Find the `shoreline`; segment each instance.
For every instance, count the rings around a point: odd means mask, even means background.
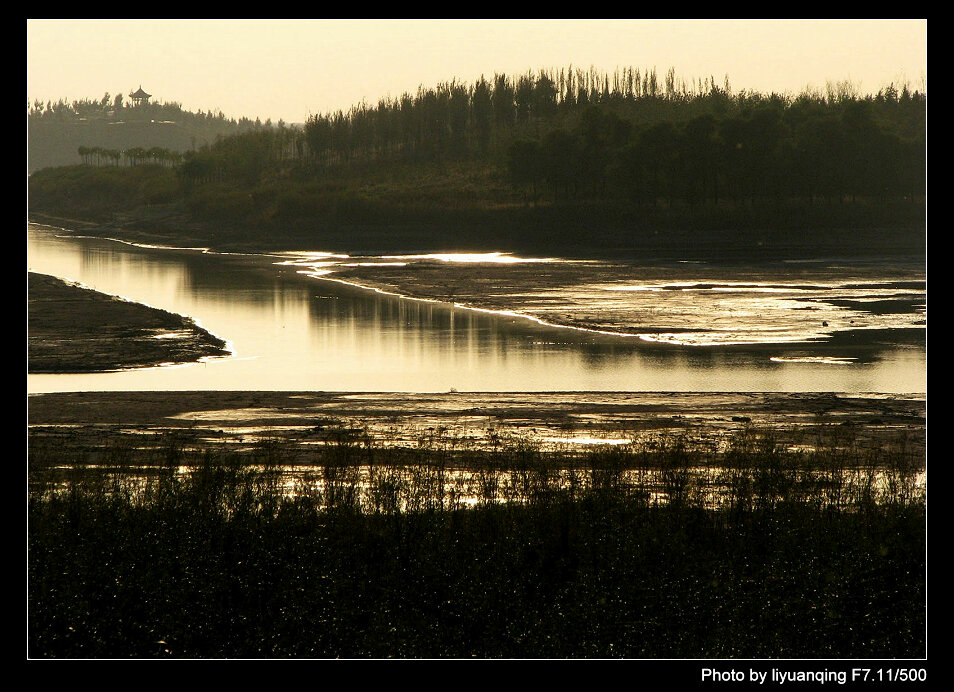
[[[280,252],[294,246],[320,246],[327,252],[347,252],[355,256],[400,253],[426,254],[455,251],[478,252],[498,251],[519,255],[559,254],[586,260],[640,259],[651,260],[681,259],[726,262],[798,261],[817,257],[820,252],[827,256],[859,255],[870,259],[901,256],[926,258],[926,234],[922,223],[888,224],[851,224],[830,230],[818,237],[804,238],[802,232],[813,227],[780,230],[767,227],[708,230],[709,236],[694,232],[691,218],[675,227],[654,226],[650,229],[618,229],[604,237],[598,233],[587,242],[554,230],[542,240],[530,243],[515,243],[510,233],[478,223],[460,225],[461,237],[451,241],[430,223],[413,230],[403,223],[373,223],[322,227],[309,233],[274,233],[271,237],[254,238],[245,233],[235,237],[221,235],[212,223],[195,220],[180,203],[150,205],[112,215],[111,220],[78,219],[51,212],[28,210],[28,222],[73,228],[102,237],[114,237],[136,242],[187,247],[206,246],[217,252],[258,253]],[[560,209],[555,209],[553,218],[541,219],[536,225],[560,222]]]

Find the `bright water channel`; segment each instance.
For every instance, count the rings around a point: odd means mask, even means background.
[[[850,312],[860,324],[878,327],[805,342],[688,345],[649,339],[608,335],[543,325],[518,315],[473,310],[440,302],[412,300],[335,282],[334,261],[322,256],[310,266],[301,254],[269,257],[141,247],[116,241],[78,236],[45,226],[28,226],[28,270],[72,280],[96,290],[192,317],[198,324],[227,341],[234,356],[188,365],[108,373],[28,375],[28,392],[151,390],[232,390],[444,392],[449,391],[768,391],[926,393],[925,309],[924,272],[915,262],[907,270],[894,265],[880,277],[877,267],[865,266],[862,283],[852,282],[850,300],[846,302],[845,261],[814,266],[812,278],[823,294],[774,297],[786,333],[799,331],[799,320],[819,320],[818,306]],[[658,298],[677,296],[680,303],[669,302],[682,318],[703,323],[709,318],[731,319],[733,313],[752,292],[787,291],[785,267],[768,269],[763,289],[749,268],[741,288],[732,285],[733,274],[725,274],[726,287],[698,291],[699,267],[687,264],[667,268],[666,277],[684,280],[698,292],[660,293]],[[613,300],[650,300],[657,284],[615,286],[611,292],[585,282],[585,269],[580,285],[543,287],[538,293],[551,303],[557,293],[585,312],[593,296],[611,296]],[[388,267],[395,265],[386,258],[362,258]],[[454,257],[443,257],[452,273]],[[866,300],[879,306],[867,311]]]

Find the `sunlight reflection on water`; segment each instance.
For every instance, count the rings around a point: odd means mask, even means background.
[[[679,272],[699,275],[678,280],[651,279],[632,281],[625,276],[645,270],[620,263],[589,261],[589,275],[580,276],[575,266],[562,275],[560,265],[574,265],[575,261],[550,258],[526,258],[497,252],[366,257],[360,262],[341,262],[324,255],[299,257],[288,262],[314,278],[334,279],[351,285],[370,286],[382,293],[398,295],[445,292],[456,306],[531,319],[540,324],[567,327],[595,333],[636,336],[645,341],[683,346],[715,346],[769,344],[826,341],[835,331],[912,329],[924,324],[925,292],[913,275],[903,275],[894,280],[867,279],[864,272],[839,273],[786,269],[793,277],[768,280],[712,281],[713,268],[702,262],[682,263]],[[445,275],[420,279],[430,260],[487,266],[486,273],[473,279],[480,284],[475,289]],[[536,272],[501,275],[497,265],[522,265],[537,263],[553,264],[544,283]],[[505,294],[490,293],[491,279],[503,279],[508,289]],[[592,281],[591,276],[611,281]]]
[[[370,391],[586,391],[926,391],[924,343],[895,343],[893,333],[923,333],[926,319],[923,268],[812,264],[769,268],[717,267],[702,262],[636,265],[619,262],[518,257],[504,253],[355,256],[339,253],[303,251],[258,256],[144,248],[94,238],[58,237],[55,229],[30,226],[27,264],[31,270],[75,279],[94,289],[186,315],[227,342],[234,356],[182,368],[154,368],[133,373],[29,376],[29,391],[200,389],[308,389]],[[854,340],[836,341],[838,334],[855,335]],[[271,264],[272,277],[260,271]],[[400,297],[414,291],[413,301]]]

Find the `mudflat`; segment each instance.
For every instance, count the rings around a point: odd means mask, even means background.
[[[75,449],[77,461],[98,462],[100,450],[121,443],[125,449],[147,455],[163,448],[172,439],[184,447],[207,448],[222,446],[232,451],[253,450],[265,440],[286,445],[288,463],[313,461],[316,447],[341,441],[344,435],[378,445],[470,450],[490,448],[502,440],[523,440],[543,450],[582,450],[596,445],[646,441],[658,437],[684,437],[693,444],[718,445],[749,429],[771,434],[782,447],[849,447],[856,452],[875,451],[902,443],[909,454],[924,458],[926,401],[923,395],[853,395],[782,393],[559,392],[547,393],[358,393],[336,392],[170,391],[162,392],[77,392],[30,395],[28,413],[32,448]]]
[[[205,357],[228,355],[225,342],[196,325],[190,318],[75,285],[52,276],[28,272],[28,373],[94,372],[153,366],[169,363],[195,362]]]

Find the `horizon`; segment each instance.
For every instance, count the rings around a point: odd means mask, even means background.
[[[395,98],[455,80],[468,85],[501,73],[510,76],[571,68],[611,75],[616,69],[630,67],[662,76],[670,69],[687,84],[712,78],[720,86],[726,78],[733,92],[793,95],[826,90],[829,85],[849,83],[860,95],[874,94],[890,85],[926,91],[926,20],[27,20],[28,102],[70,102],[131,93],[141,86],[158,103],[179,103],[185,111],[221,112],[226,118],[301,124],[310,117]],[[101,46],[119,46],[125,60],[118,61]]]

